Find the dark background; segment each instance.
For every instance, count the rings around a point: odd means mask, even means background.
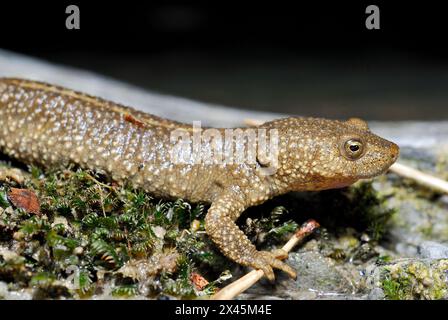
[[[361,116],[370,119],[448,119],[448,70],[447,11],[437,2],[412,3],[401,1],[312,2],[293,5],[272,1],[268,3],[208,2],[170,2],[56,1],[52,3],[13,2],[0,4],[0,47],[55,62],[91,70],[153,90],[242,108],[318,116],[335,117]],[[70,4],[78,5],[81,12],[81,30],[67,30],[65,26],[65,7]],[[380,7],[381,30],[365,29],[365,9],[370,3]]]

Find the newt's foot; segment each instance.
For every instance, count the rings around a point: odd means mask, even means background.
[[[273,268],[281,270],[287,273],[291,278],[296,279],[297,277],[296,271],[291,267],[278,259],[283,259],[287,257],[287,253],[281,249],[277,249],[272,252],[264,251],[258,251],[251,264],[251,266],[257,269],[261,269],[265,275],[271,282],[275,280],[274,271],[273,273]]]
[[[283,260],[284,260],[288,258],[288,252],[283,249],[275,249],[270,252],[278,259]]]

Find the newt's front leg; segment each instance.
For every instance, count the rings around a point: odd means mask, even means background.
[[[232,192],[228,192],[213,202],[205,218],[205,227],[207,233],[213,241],[227,257],[240,264],[262,270],[267,278],[273,282],[274,278],[273,268],[279,269],[289,274],[292,278],[296,278],[296,273],[293,268],[277,259],[278,255],[273,252],[262,251],[258,251],[243,232],[236,226],[235,221],[247,207],[244,200],[244,196],[240,193]]]

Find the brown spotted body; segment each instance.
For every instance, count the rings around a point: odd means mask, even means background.
[[[289,118],[271,121],[257,128],[278,131],[278,161],[272,174],[263,174],[264,160],[258,156],[255,162],[195,162],[190,154],[183,163],[173,162],[172,154],[174,146],[172,134],[176,129],[192,135],[196,131],[189,125],[163,119],[110,102],[66,89],[38,82],[16,79],[0,79],[0,151],[26,163],[32,163],[49,168],[73,164],[103,173],[120,183],[128,182],[156,196],[171,198],[182,198],[195,202],[212,203],[205,220],[207,233],[226,256],[240,264],[262,269],[268,278],[273,279],[272,268],[280,268],[295,277],[294,270],[276,258],[274,253],[258,251],[234,222],[246,208],[259,204],[277,195],[292,191],[321,190],[349,185],[360,179],[370,178],[385,172],[398,156],[398,146],[371,133],[366,123],[358,119],[344,121],[309,118]],[[204,141],[196,151],[200,154],[209,154],[215,143],[212,139]],[[243,140],[236,148],[248,150],[251,146]],[[225,129],[216,129],[216,133],[224,133]]]

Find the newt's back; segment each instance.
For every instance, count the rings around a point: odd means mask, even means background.
[[[71,164],[105,173],[118,182],[128,181],[149,191],[170,197],[169,187],[165,179],[168,169],[169,155],[166,148],[169,142],[169,134],[172,128],[185,127],[179,123],[163,119],[117,104],[62,88],[42,83],[16,79],[0,79],[0,148],[6,154],[21,161],[47,167],[67,166]]]

